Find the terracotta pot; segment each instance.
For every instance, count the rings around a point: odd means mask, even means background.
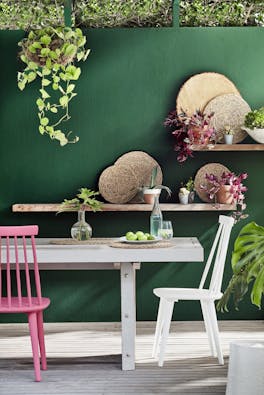
[[[217,199],[217,202],[223,204],[232,204],[234,199],[233,200],[233,196],[230,192],[231,186],[229,185],[222,185],[216,195]]]
[[[193,135],[193,139],[192,139],[191,143],[195,145],[205,145],[209,144],[209,137],[203,138],[203,142],[201,142],[201,140],[205,131],[207,130],[203,129],[202,129],[198,127],[195,127],[191,129]]]
[[[161,189],[146,189],[143,191],[144,201],[147,204],[154,204],[155,196],[160,195],[161,191]]]

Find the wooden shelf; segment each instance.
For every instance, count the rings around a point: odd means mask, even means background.
[[[217,144],[211,147],[205,147],[200,145],[198,146],[192,146],[192,150],[195,151],[264,151],[264,144],[234,144],[230,145],[224,144]]]
[[[236,209],[236,205],[220,204],[200,203],[186,204],[188,205],[170,203],[162,204],[161,202],[160,206],[162,211],[231,211]],[[58,212],[61,204],[45,204],[47,203],[39,204],[35,204],[15,204],[11,207],[13,212]],[[146,204],[112,204],[104,203],[103,206],[103,211],[114,212],[119,212],[117,211],[126,212],[148,212],[152,210],[152,205]],[[87,207],[86,211],[92,211]]]

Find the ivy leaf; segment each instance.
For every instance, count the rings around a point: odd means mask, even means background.
[[[37,105],[40,111],[42,111],[43,110],[45,106],[44,101],[40,98],[38,98],[36,102]]]
[[[25,88],[26,84],[25,80],[21,80],[23,81],[19,81],[18,83],[18,87],[22,92]]]
[[[59,100],[59,101],[61,105],[61,106],[65,107],[68,103],[68,96],[62,96]]]
[[[71,44],[70,44],[65,48],[65,52],[64,52],[66,56],[71,56],[75,54],[76,52],[77,47],[75,45]]]
[[[66,93],[68,94],[72,92],[73,92],[74,88],[75,88],[75,84],[70,84],[67,88]]]
[[[49,122],[49,119],[46,117],[40,119],[40,124],[43,126],[47,126]]]
[[[42,84],[43,86],[47,86],[51,84],[51,83],[52,82],[47,79],[43,78],[42,80]]]
[[[45,91],[47,90],[41,89],[39,90],[41,94],[43,99],[51,98],[50,97],[50,95]]]
[[[51,42],[51,37],[47,35],[45,35],[41,37],[40,38],[41,43],[43,43],[45,45],[49,45]]]
[[[51,107],[50,110],[52,113],[57,113],[58,111],[56,107]]]
[[[43,135],[45,131],[45,130],[44,126],[40,125],[39,128],[39,132]]]
[[[49,55],[50,51],[50,49],[48,48],[42,48],[40,52],[41,54],[41,56],[46,57]]]
[[[57,90],[59,89],[59,85],[57,83],[53,83],[52,85],[52,89],[56,91]]]
[[[45,75],[50,75],[51,74],[51,70],[49,68],[45,67],[43,67],[42,70],[42,74]]]
[[[30,72],[27,76],[27,80],[29,83],[35,80],[37,75],[36,73],[32,71],[33,72]]]

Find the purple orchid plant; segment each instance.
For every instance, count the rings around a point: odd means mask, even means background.
[[[184,111],[183,113],[178,115],[175,109],[167,116],[164,122],[164,126],[173,129],[172,134],[176,140],[175,144],[174,149],[178,153],[177,157],[177,161],[181,163],[185,162],[189,157],[193,157],[192,145],[205,145],[211,144],[215,142],[215,129],[211,125],[211,120],[214,114],[206,114],[199,110],[197,110],[192,116],[188,116]]]
[[[216,195],[220,188],[224,185],[230,185],[231,187],[229,193],[233,196],[233,200],[238,204],[243,205],[245,197],[243,193],[247,191],[247,187],[243,185],[243,181],[248,177],[248,173],[242,173],[238,175],[232,172],[223,172],[220,178],[215,175],[206,173],[205,179],[208,181],[207,185],[201,185],[200,187],[207,192],[210,200],[215,200]]]

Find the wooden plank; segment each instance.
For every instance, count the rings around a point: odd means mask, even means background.
[[[264,151],[264,144],[234,144],[230,145],[226,144],[217,144],[213,146],[200,146],[202,145],[197,146],[193,145],[192,148],[193,151]]]
[[[172,211],[170,212],[179,211],[231,211],[237,209],[235,204],[230,205],[226,204],[197,203],[195,203],[186,205],[174,203],[161,203],[160,206],[162,211]],[[58,212],[60,204],[54,203],[42,203],[38,204],[32,203],[30,204],[15,204],[11,207],[13,212]],[[104,203],[103,206],[103,211],[116,212],[130,212],[150,212],[152,209],[152,205],[146,204],[112,204]],[[92,211],[88,206],[85,211]]]

